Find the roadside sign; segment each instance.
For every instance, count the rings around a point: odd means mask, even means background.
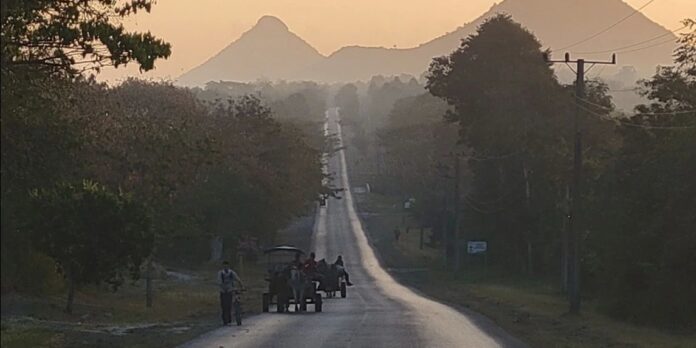
[[[486,253],[487,249],[487,242],[485,241],[468,241],[467,244],[467,250],[468,254],[477,254]]]
[[[409,209],[413,207],[416,201],[416,199],[415,198],[411,198],[404,202],[404,209]]]

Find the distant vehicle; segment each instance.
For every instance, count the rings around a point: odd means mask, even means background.
[[[264,251],[267,258],[267,264],[268,274],[265,280],[269,282],[268,291],[262,294],[262,312],[270,312],[270,306],[275,304],[278,313],[290,312],[290,305],[295,305],[295,311],[306,311],[308,304],[314,304],[314,312],[322,312],[322,296],[317,291],[318,282],[312,280],[301,270],[291,265],[296,254],[305,255],[305,252],[300,249],[293,246],[284,245],[271,248]]]

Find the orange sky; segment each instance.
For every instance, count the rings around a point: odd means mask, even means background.
[[[100,79],[116,82],[127,76],[172,79],[205,61],[254,25],[262,15],[274,15],[284,21],[290,29],[324,54],[329,54],[341,47],[347,45],[412,47],[455,29],[459,26],[476,18],[494,4],[494,0],[198,0],[159,0],[150,14],[141,14],[126,20],[126,27],[139,31],[149,31],[173,44],[173,54],[167,61],[157,61],[155,70],[141,76],[135,66],[117,69],[106,69],[99,75]],[[677,28],[680,20],[688,16],[696,17],[696,0],[656,0],[642,11],[649,17],[670,30]],[[624,0],[637,9],[649,0]]]

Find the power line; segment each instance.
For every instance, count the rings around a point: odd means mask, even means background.
[[[615,48],[606,50],[594,51],[576,52],[582,54],[596,54],[613,52],[617,50],[622,50],[630,48],[644,44],[661,38],[683,30],[687,26],[683,26],[679,28],[660,35],[647,40],[644,40],[636,43]]]
[[[614,118],[604,114],[597,113],[577,103],[576,105],[581,109],[593,115],[609,121],[619,122],[620,124],[631,127],[647,129],[673,130],[677,130],[696,129],[696,126],[657,126],[640,124],[627,121],[618,118]],[[635,114],[627,117],[630,118],[639,115],[644,115],[642,114]]]
[[[668,43],[672,43],[676,42],[672,39],[670,39],[665,41],[664,41],[651,45],[639,48],[629,50],[617,51],[617,53],[628,53],[635,52],[647,49],[657,47]]]
[[[694,110],[683,110],[667,112],[647,112],[645,113],[641,112],[637,113],[631,116],[639,116],[643,115],[648,116],[654,116],[669,115],[673,115],[688,114],[692,113],[696,114],[696,109],[692,109]]]
[[[642,116],[652,116],[673,115],[677,115],[695,113],[696,115],[696,109],[691,110],[684,110],[665,112],[640,112],[627,117]],[[577,99],[583,102],[588,104],[602,109],[606,111],[614,111],[614,109],[600,104],[595,103],[587,99],[577,97]]]
[[[595,103],[589,100],[576,96],[577,99],[582,101],[588,104],[602,109],[608,111],[614,111],[614,109],[600,104]]]
[[[617,26],[626,20],[630,18],[655,1],[656,0],[650,0],[639,8],[634,10],[632,13],[624,17],[615,23],[596,33],[582,40],[576,42],[572,44],[559,49],[561,51],[578,45],[588,41],[608,31]]]
[[[627,89],[610,89],[607,91],[612,92],[635,92],[639,91],[639,88],[629,88]]]

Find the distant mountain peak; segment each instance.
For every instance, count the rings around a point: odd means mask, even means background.
[[[276,17],[268,15],[261,17],[253,28],[204,63],[179,77],[178,82],[185,85],[202,85],[209,81],[225,80],[234,81],[253,81],[259,78],[292,80],[341,81],[367,80],[376,75],[398,75],[404,73],[418,76],[424,72],[433,58],[449,54],[461,45],[461,40],[476,32],[477,28],[489,18],[499,13],[506,13],[537,36],[544,48],[558,49],[567,46],[573,56],[579,54],[589,59],[605,59],[616,51],[620,65],[601,70],[605,75],[612,74],[623,66],[632,66],[640,76],[650,76],[657,65],[671,63],[674,44],[652,45],[639,43],[647,38],[675,36],[643,15],[637,14],[588,41],[584,39],[614,24],[618,20],[636,11],[623,0],[498,0],[488,11],[472,21],[461,26],[455,30],[416,47],[403,49],[374,47],[350,46],[344,47],[326,57],[289,29],[285,23]],[[575,78],[565,70],[559,69],[559,77]],[[587,41],[576,45],[568,46],[582,40]],[[631,47],[631,50],[620,50],[621,47]]]
[[[266,16],[261,17],[256,24],[253,29],[256,29],[266,31],[289,31],[288,27],[283,21],[278,18],[274,16],[268,15],[264,15]]]

